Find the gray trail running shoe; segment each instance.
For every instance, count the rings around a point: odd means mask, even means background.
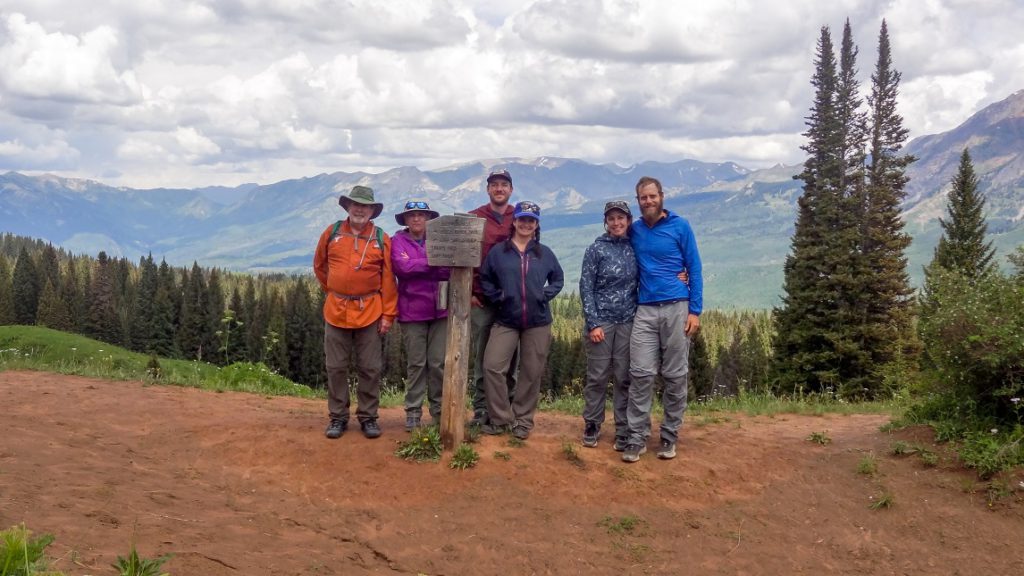
[[[639,461],[641,455],[647,452],[646,445],[629,444],[626,448],[621,457],[622,461],[630,463]]]

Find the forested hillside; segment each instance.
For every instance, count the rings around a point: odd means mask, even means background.
[[[202,360],[223,366],[238,362],[261,362],[283,376],[314,388],[324,387],[322,292],[312,276],[237,273],[194,265],[187,270],[145,257],[137,263],[99,253],[97,257],[74,255],[39,240],[6,234],[0,236],[0,324],[39,325],[84,335],[137,351],[173,358]],[[772,336],[768,312],[708,312],[690,360],[694,371],[691,394],[695,397],[764,387]],[[553,343],[542,387],[543,393],[553,397],[580,393],[586,360],[582,337],[582,312],[579,298],[572,292],[558,297],[553,305]],[[384,340],[385,353],[384,386],[403,387],[406,361],[399,322]]]

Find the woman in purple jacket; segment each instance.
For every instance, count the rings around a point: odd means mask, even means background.
[[[425,201],[408,201],[403,211],[395,216],[398,225],[407,226],[393,235],[391,246],[391,263],[398,282],[398,316],[407,356],[407,373],[405,407],[407,432],[421,425],[423,399],[427,396],[431,418],[435,424],[440,423],[444,365],[447,333],[447,310],[438,308],[440,290],[451,273],[448,268],[428,265],[425,246],[427,221],[439,216],[438,212],[431,210]]]

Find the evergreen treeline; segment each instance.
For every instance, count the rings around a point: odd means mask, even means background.
[[[133,350],[172,358],[201,360],[223,366],[238,362],[261,362],[288,379],[314,387],[324,387],[322,295],[316,282],[307,277],[276,274],[255,276],[202,268],[194,263],[190,269],[172,267],[147,256],[134,263],[122,258],[76,256],[37,240],[5,234],[0,237],[0,324],[34,324],[81,334]],[[771,345],[771,317],[765,312],[708,312],[704,314],[703,328],[693,343],[691,393],[695,398],[766,389]],[[549,396],[580,395],[586,366],[581,302],[576,294],[560,295],[553,303],[553,343],[541,389]],[[384,341],[384,386],[403,387],[406,363],[400,323],[396,323]]]

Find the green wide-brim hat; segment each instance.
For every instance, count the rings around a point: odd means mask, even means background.
[[[382,212],[383,208],[383,204],[374,201],[374,194],[372,188],[366,186],[358,185],[353,187],[348,195],[342,194],[339,199],[339,204],[348,212],[352,203],[370,206],[374,209],[370,219],[376,219]]]

